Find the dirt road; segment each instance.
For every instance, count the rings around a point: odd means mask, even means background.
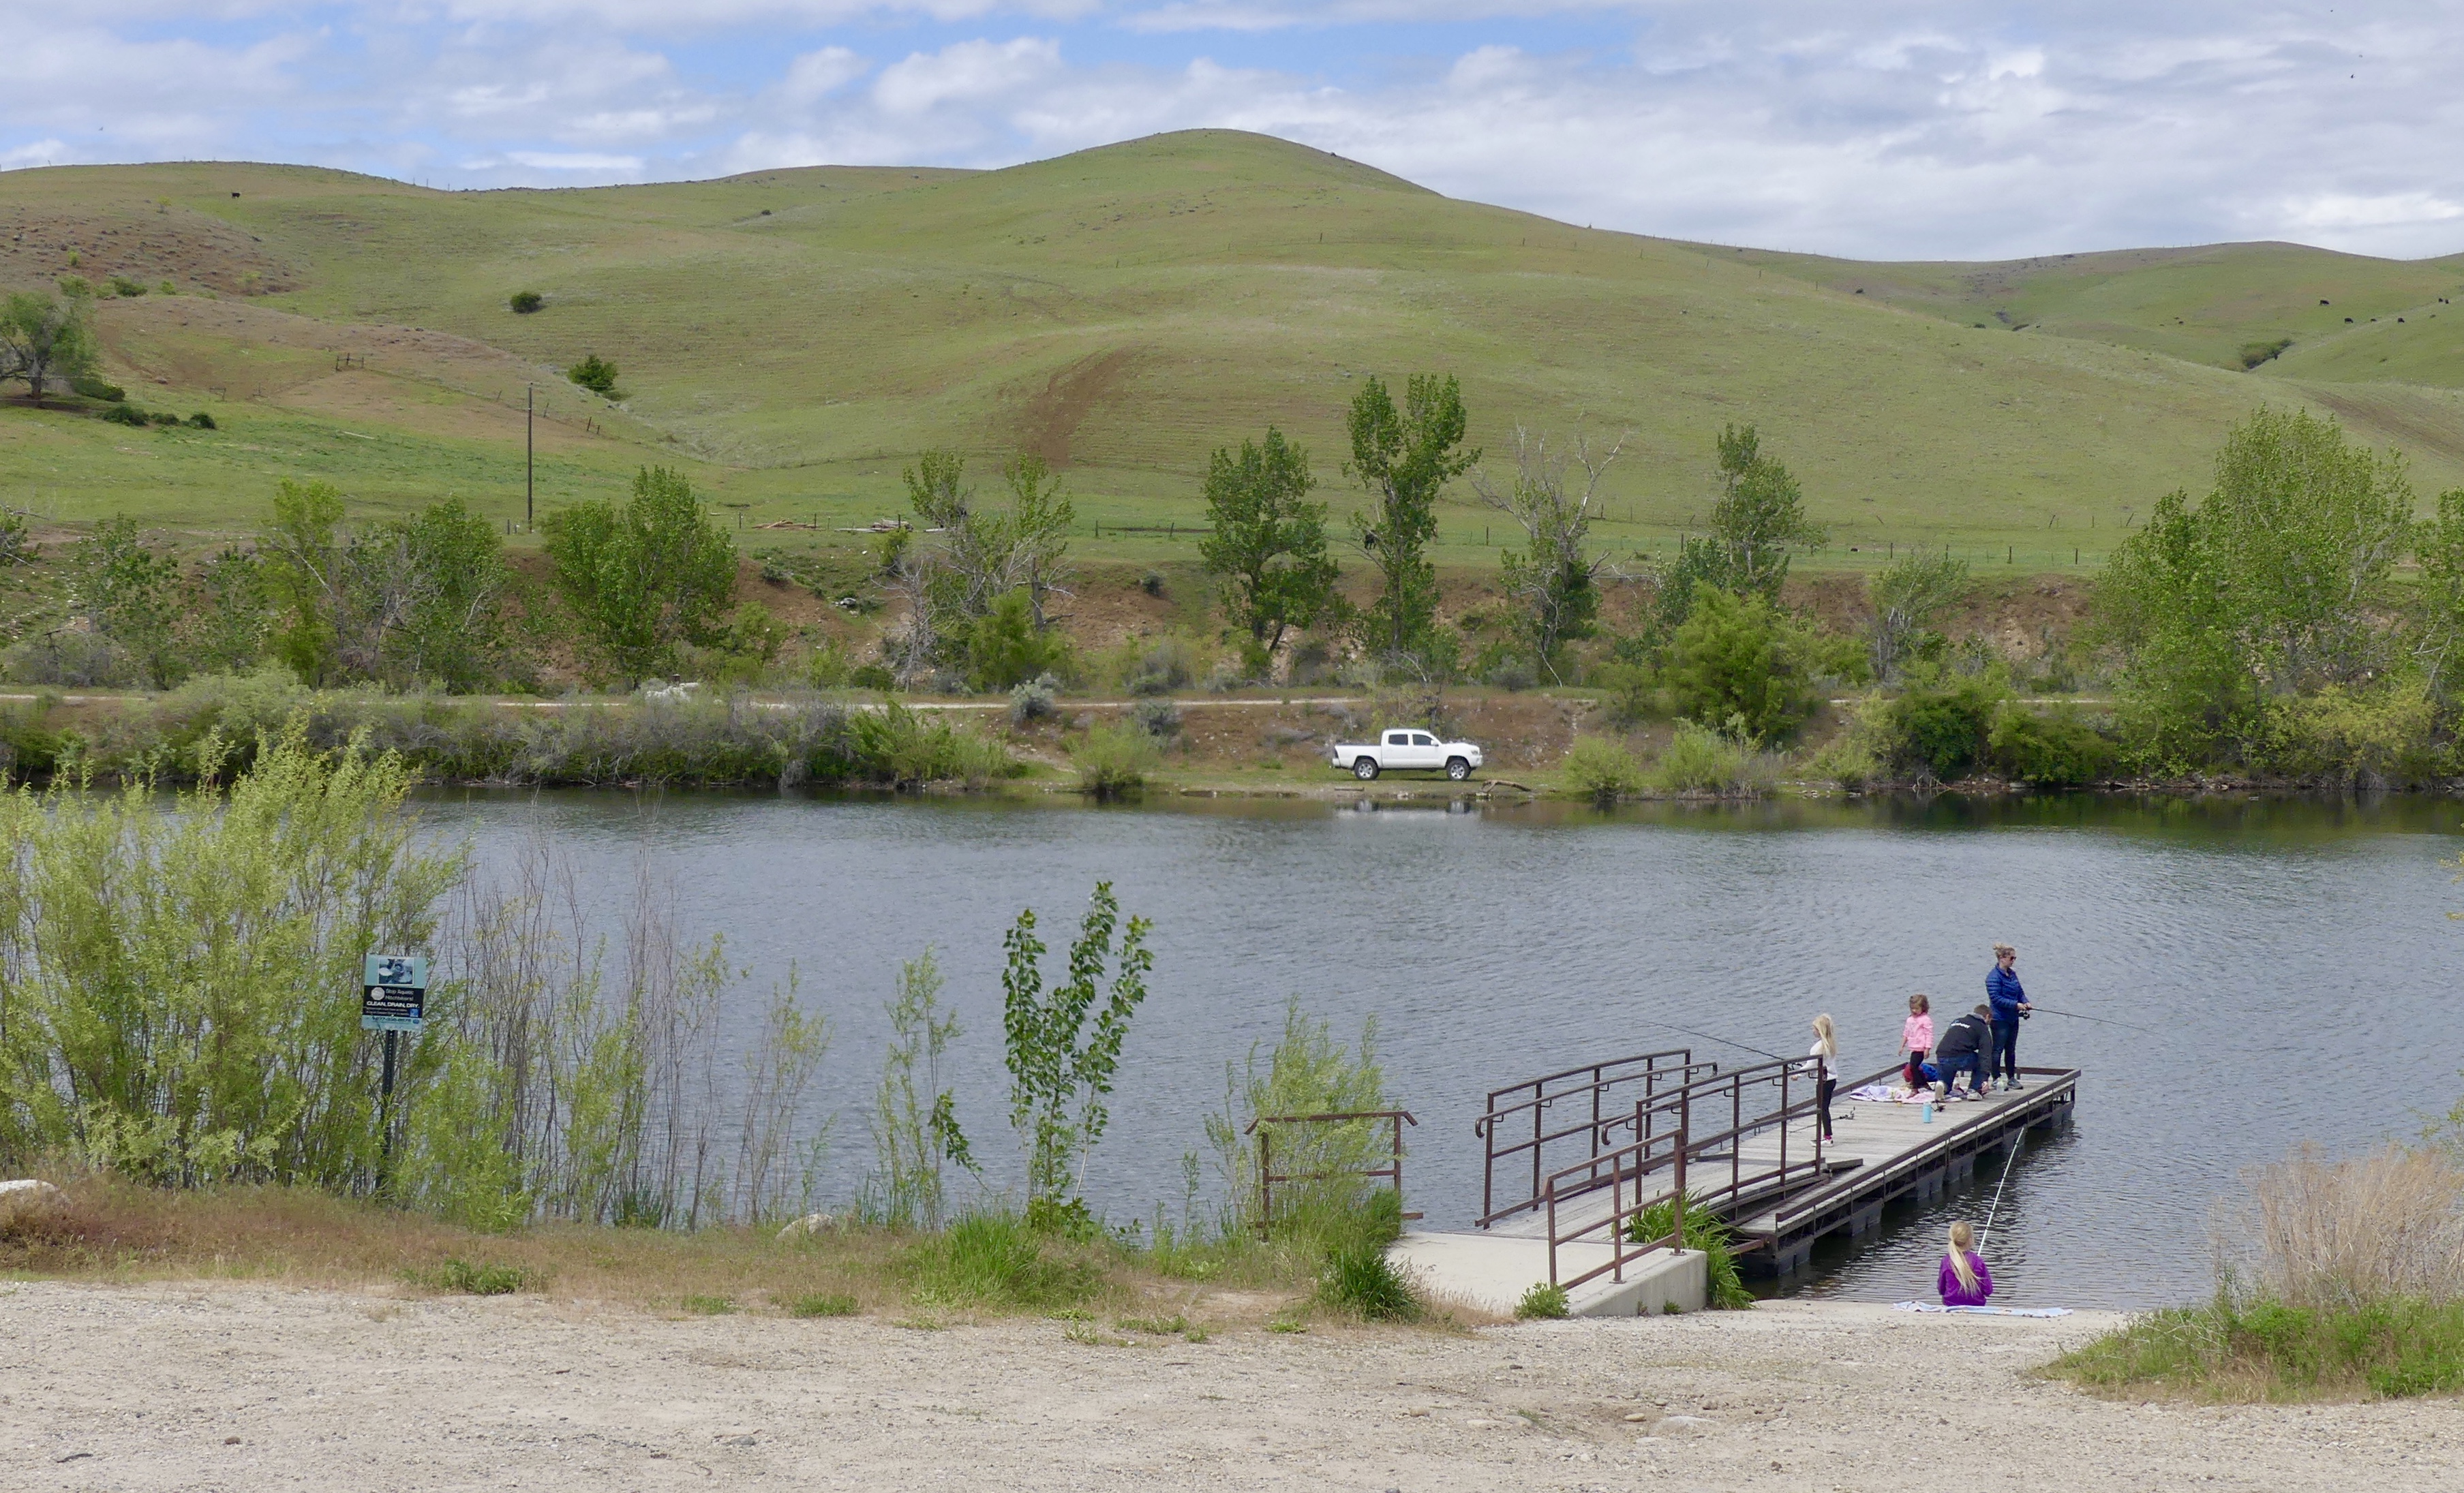
[[[424,1301],[210,1284],[105,1288],[30,1282],[0,1293],[0,1487],[32,1489],[503,1488],[1133,1488],[1435,1490],[1681,1489],[2422,1489],[2464,1487],[2464,1403],[2221,1409],[2105,1403],[2026,1375],[2062,1344],[2107,1324],[1919,1317],[1865,1306],[1780,1304],[1744,1314],[1520,1326],[1455,1335],[1376,1330],[1229,1333],[1199,1344],[1083,1325],[1036,1322],[920,1331],[877,1322],[739,1316],[677,1320],[520,1299]]]

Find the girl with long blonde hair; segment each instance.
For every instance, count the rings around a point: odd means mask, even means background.
[[[1830,1105],[1836,1086],[1837,1041],[1833,1018],[1827,1013],[1814,1017],[1812,1025],[1815,1040],[1810,1053],[1816,1081],[1816,1092],[1820,1137],[1825,1143],[1833,1139],[1833,1126]]]
[[[1938,1274],[1938,1288],[1945,1306],[1972,1306],[1984,1305],[1994,1289],[1988,1266],[1973,1249],[1974,1232],[1971,1225],[1965,1219],[1953,1222],[1949,1227],[1947,1252]]]

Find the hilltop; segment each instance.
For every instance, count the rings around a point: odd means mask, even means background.
[[[100,303],[111,371],[143,403],[217,411],[224,432],[137,437],[76,415],[12,410],[0,423],[0,492],[66,522],[121,511],[206,531],[249,522],[277,474],[324,475],[381,507],[453,491],[508,518],[521,512],[522,385],[539,383],[549,408],[539,490],[550,508],[651,459],[681,465],[749,521],[862,522],[897,506],[897,468],[922,446],[1036,450],[1068,470],[1082,516],[1110,525],[1190,524],[1207,450],[1276,422],[1301,436],[1341,514],[1341,412],[1362,374],[1448,369],[1463,378],[1478,441],[1498,451],[1515,426],[1634,435],[1609,485],[1612,542],[1648,548],[1701,521],[1713,435],[1726,421],[1757,421],[1846,549],[1925,541],[2029,551],[2036,565],[2089,563],[2157,493],[2199,481],[2223,428],[2263,401],[2330,408],[2366,441],[2404,447],[2426,492],[2464,480],[2464,337],[2445,297],[2464,289],[2464,257],[2402,264],[2276,244],[2071,255],[2003,265],[1872,265],[1600,232],[1440,195],[1363,165],[1265,137],[1213,131],[1157,136],[994,172],[810,166],[693,184],[449,193],[324,168],[208,164],[33,169],[0,175],[0,284],[121,275],[155,291]],[[571,388],[554,372],[591,351],[623,368],[621,406]],[[1476,563],[1486,519],[1464,493],[1446,521],[1444,560]],[[2283,354],[2245,372],[2239,349],[2289,336]],[[546,297],[533,316],[508,309],[517,290]]]

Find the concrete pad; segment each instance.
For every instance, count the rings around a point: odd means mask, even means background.
[[[1426,1290],[1509,1316],[1529,1286],[1549,1280],[1549,1254],[1546,1241],[1484,1234],[1406,1232],[1389,1250],[1390,1258],[1415,1273]],[[1620,1281],[1605,1276],[1572,1290],[1569,1305],[1571,1315],[1599,1317],[1659,1314],[1672,1306],[1683,1312],[1701,1311],[1707,1304],[1707,1267],[1701,1251],[1661,1251],[1628,1257]],[[1574,1244],[1559,1248],[1560,1277],[1577,1276],[1612,1260],[1607,1244]]]

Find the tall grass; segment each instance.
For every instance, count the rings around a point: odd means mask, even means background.
[[[1735,1254],[1733,1231],[1706,1207],[1697,1204],[1686,1208],[1678,1247],[1699,1250],[1705,1255],[1707,1298],[1711,1309],[1750,1309],[1754,1299],[1743,1284]],[[1637,1243],[1661,1240],[1676,1231],[1674,1199],[1663,1199],[1627,1220],[1626,1237]]]
[[[1077,772],[1081,790],[1095,798],[1109,800],[1135,794],[1161,765],[1161,752],[1154,736],[1140,726],[1125,723],[1092,725],[1070,750],[1071,761]]]
[[[2250,1175],[2248,1197],[2218,1216],[2218,1286],[2208,1305],[2154,1312],[2058,1361],[2055,1370],[2091,1387],[2131,1391],[2153,1386],[2217,1398],[2296,1398],[2317,1394],[2397,1396],[2464,1389],[2464,1169],[2445,1149],[2391,1146],[2369,1155],[2331,1162],[2310,1148]]]

